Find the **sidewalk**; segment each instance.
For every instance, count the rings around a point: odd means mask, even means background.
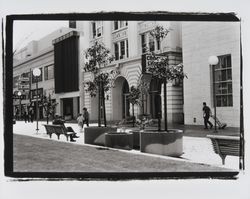
[[[161,156],[148,154],[143,153],[143,155],[156,156],[162,158],[173,159],[182,161],[186,161],[190,162],[208,164],[214,166],[231,169],[238,170],[239,166],[239,158],[232,156],[227,156],[226,159],[225,165],[222,165],[221,159],[218,155],[214,153],[210,139],[206,138],[206,134],[215,134],[213,130],[206,130],[202,128],[204,127],[198,126],[177,125],[173,126],[169,126],[169,129],[176,128],[184,130],[183,143],[183,148],[184,154],[179,158],[174,158],[165,156]],[[39,122],[39,130],[40,131],[36,132],[36,122],[30,123],[26,123],[23,121],[17,121],[15,125],[13,125],[13,133],[22,135],[26,135],[39,138],[46,139],[50,139],[46,132],[45,127],[42,125],[47,123],[44,121]],[[79,133],[79,126],[75,123],[65,123],[65,126],[71,126],[80,138],[76,138],[76,142],[72,143],[73,144],[85,145],[84,142],[84,133]],[[227,135],[236,135],[240,132],[235,128],[227,128],[223,130],[219,130],[216,134]],[[129,151],[125,151],[129,153],[142,154],[140,151],[134,150]],[[65,136],[60,136],[60,142],[67,142]],[[57,135],[52,135],[52,140],[57,140]],[[90,126],[98,126],[95,122],[94,124],[90,124]]]

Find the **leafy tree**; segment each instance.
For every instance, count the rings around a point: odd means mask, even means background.
[[[108,64],[113,60],[114,60],[114,56],[110,54],[110,50],[105,47],[104,44],[98,41],[95,41],[93,45],[94,46],[92,46],[86,50],[85,55],[86,60],[84,64],[85,64],[84,68],[85,72],[91,72],[93,75],[93,80],[88,81],[84,82],[85,90],[87,92],[89,92],[91,97],[94,97],[98,96],[98,126],[101,126],[101,111],[102,111],[104,118],[104,124],[106,127],[106,120],[105,99],[105,92],[107,92],[111,87],[111,80],[110,76],[112,72],[111,70],[111,73],[104,72],[100,69],[104,66]]]
[[[51,99],[51,96],[50,93],[48,97],[44,95],[43,97],[40,105],[44,108],[45,112],[45,115],[47,119],[47,125],[49,121],[49,118],[51,115],[53,119],[55,115],[55,109],[58,103],[54,100]]]
[[[166,86],[168,81],[172,81],[176,79],[182,80],[185,77],[187,77],[185,73],[183,71],[183,64],[181,63],[177,65],[169,65],[168,62],[169,62],[168,57],[160,55],[157,55],[153,52],[147,52],[148,55],[151,56],[151,64],[147,67],[147,71],[151,74],[153,78],[157,78],[161,81],[160,82],[164,84],[164,111],[165,127],[165,131],[168,131],[167,122],[167,88]],[[167,36],[170,31],[170,30],[158,25],[149,33],[160,43],[161,43],[163,39]],[[159,122],[160,124],[160,120],[159,118]]]
[[[134,86],[132,86],[129,93],[128,97],[129,101],[132,105],[132,109],[133,121],[133,128],[135,123],[134,109],[134,105],[139,105],[140,103],[140,98],[141,92],[139,88]]]

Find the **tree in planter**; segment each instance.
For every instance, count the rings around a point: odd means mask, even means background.
[[[139,105],[140,103],[140,97],[141,93],[140,89],[134,86],[132,86],[129,93],[128,97],[129,101],[132,105],[132,109],[133,123],[133,128],[135,124],[134,106],[135,105]]]
[[[151,74],[153,78],[156,78],[160,80],[161,84],[163,83],[164,85],[164,113],[165,131],[168,131],[167,120],[167,82],[172,81],[177,79],[180,80],[185,79],[183,78],[188,76],[183,72],[183,65],[182,63],[177,65],[170,65],[168,64],[169,60],[166,56],[158,55],[157,55],[153,52],[147,52],[147,53],[151,58],[151,63],[147,68],[147,72]],[[167,36],[170,31],[170,30],[163,28],[164,27],[157,25],[150,33],[156,40],[160,45],[162,41],[166,36]],[[160,124],[160,120],[159,118],[159,122]]]
[[[86,92],[89,92],[91,97],[95,97],[98,96],[98,125],[100,128],[101,124],[101,113],[103,113],[104,119],[104,126],[106,127],[106,120],[105,99],[105,92],[107,92],[111,87],[110,82],[111,84],[111,80],[110,75],[112,72],[111,70],[111,73],[104,72],[100,69],[115,59],[113,55],[111,55],[110,50],[105,47],[104,44],[98,41],[95,41],[92,47],[88,48],[85,53],[85,56],[86,60],[84,68],[85,72],[91,72],[93,75],[93,80],[84,82],[84,84]]]
[[[53,119],[55,115],[55,109],[58,103],[54,100],[51,99],[51,96],[50,93],[48,97],[44,95],[41,102],[41,106],[44,108],[45,114],[47,121],[47,125],[49,122],[49,116],[52,116]]]

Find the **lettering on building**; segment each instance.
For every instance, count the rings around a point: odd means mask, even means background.
[[[147,54],[143,54],[142,57],[142,73],[145,74],[146,74],[150,73],[148,69],[149,69],[149,65],[152,69],[152,66],[156,66],[155,67],[157,66],[157,61],[156,63],[157,58],[161,57],[161,58],[165,56],[158,55],[152,56]]]
[[[123,40],[121,39],[127,38],[128,33],[127,35],[127,30],[128,29],[117,32],[113,33],[112,36],[113,41],[114,41]]]

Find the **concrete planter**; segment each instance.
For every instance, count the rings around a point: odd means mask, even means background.
[[[85,144],[89,144],[105,146],[105,133],[111,131],[116,131],[117,129],[118,128],[108,127],[89,127],[84,129],[84,140]]]
[[[105,146],[113,148],[124,149],[129,150],[133,149],[133,134],[131,133],[123,133],[111,132],[107,132],[109,133],[105,133]]]
[[[140,149],[140,130],[132,130],[131,132],[133,135],[133,148],[136,149]]]
[[[169,132],[148,131],[141,132],[140,137],[140,148],[141,152],[156,154],[161,155],[177,157],[181,156],[183,153],[183,131],[181,130],[173,129],[169,129]]]

